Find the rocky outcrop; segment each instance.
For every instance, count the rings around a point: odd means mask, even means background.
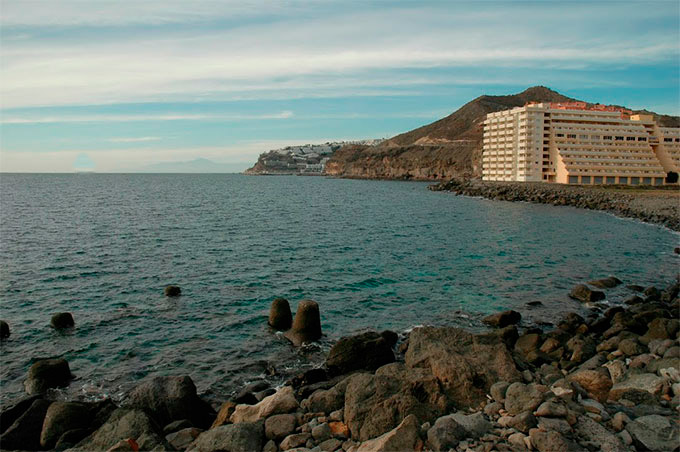
[[[375,332],[368,332],[359,335],[342,338],[331,348],[326,361],[326,366],[331,374],[339,375],[348,373],[355,370],[365,370],[374,371],[383,365],[394,362],[395,358],[391,346],[384,337]]]

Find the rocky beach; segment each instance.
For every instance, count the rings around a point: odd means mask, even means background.
[[[392,451],[669,451],[680,449],[678,423],[680,395],[679,282],[663,288],[626,285],[631,296],[618,306],[605,302],[607,290],[625,284],[613,276],[574,286],[569,295],[584,304],[587,315],[572,313],[549,327],[523,323],[520,311],[499,312],[483,319],[487,332],[474,334],[459,328],[422,326],[403,333],[370,331],[340,339],[331,349],[323,366],[303,372],[276,389],[259,382],[246,388],[234,398],[214,407],[198,396],[194,382],[187,376],[157,376],[144,380],[117,405],[109,400],[91,402],[55,400],[51,389],[69,384],[72,370],[64,359],[39,359],[30,368],[24,385],[28,396],[2,408],[0,446],[4,450],[136,451],[140,450],[345,452]],[[294,345],[308,343],[320,338],[319,305],[311,300],[301,303],[293,320],[287,300],[276,299],[268,319],[273,331],[282,329]],[[61,314],[53,317],[53,328],[73,327]],[[541,302],[531,302],[531,308],[540,308]]]

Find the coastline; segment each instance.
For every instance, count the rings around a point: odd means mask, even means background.
[[[647,223],[658,224],[680,233],[680,187],[633,187],[577,186],[527,182],[496,182],[476,180],[453,179],[447,182],[443,182],[427,187],[433,191],[447,191],[459,195],[478,197],[495,200],[549,204],[558,206],[563,205],[608,212],[620,217],[637,219]]]

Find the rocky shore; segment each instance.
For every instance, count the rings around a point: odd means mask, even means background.
[[[329,352],[324,366],[298,375],[277,389],[256,383],[216,409],[200,398],[189,376],[149,377],[128,393],[119,407],[109,400],[98,402],[69,402],[50,399],[50,388],[67,385],[72,374],[64,359],[38,359],[29,370],[25,385],[28,396],[0,412],[0,447],[4,450],[141,451],[150,450],[303,452],[434,451],[671,451],[680,449],[678,417],[680,408],[679,282],[666,288],[627,286],[632,296],[619,307],[605,303],[606,290],[623,283],[611,277],[575,286],[570,295],[591,309],[585,318],[572,313],[547,330],[523,325],[520,313],[509,311],[491,315],[483,320],[491,329],[481,335],[450,327],[420,327],[400,336],[393,332],[367,332],[339,340]],[[295,344],[318,338],[318,305],[312,301],[301,303],[295,321],[291,320],[287,300],[274,301],[269,323],[285,328]]]
[[[663,225],[675,231],[680,231],[680,190],[676,187],[652,188],[634,187],[574,186],[558,184],[519,182],[493,182],[474,179],[453,179],[428,187],[435,191],[449,191],[459,195],[482,197],[495,200],[514,201],[571,206],[588,209],[605,211],[621,217],[632,218],[651,223]]]

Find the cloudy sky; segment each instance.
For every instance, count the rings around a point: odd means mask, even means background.
[[[582,100],[650,109],[665,114],[680,114],[680,7],[677,1],[583,2],[558,1],[510,2],[267,1],[81,0],[0,0],[0,171],[70,171],[75,167],[92,167],[99,171],[126,171],[154,163],[208,158],[236,171],[251,165],[261,151],[289,144],[387,137],[441,118],[479,95],[516,93],[539,83]]]

